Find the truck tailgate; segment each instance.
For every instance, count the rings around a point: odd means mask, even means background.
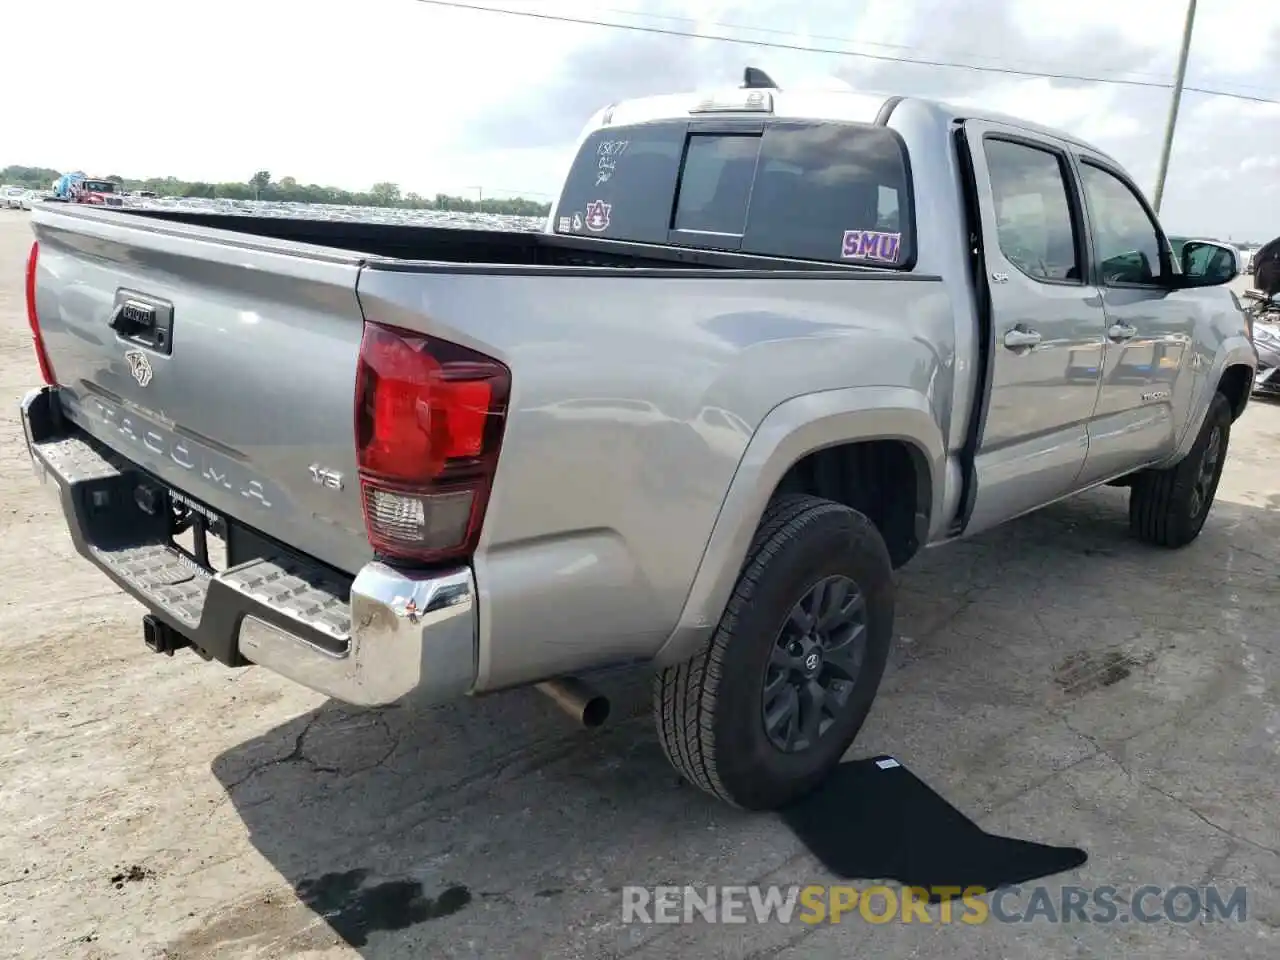
[[[37,242],[36,307],[44,343],[63,396],[64,412],[80,427],[192,500],[338,568],[353,573],[371,554],[364,528],[355,463],[353,390],[363,322],[355,291],[361,260],[358,254],[110,213],[40,209],[32,217]]]

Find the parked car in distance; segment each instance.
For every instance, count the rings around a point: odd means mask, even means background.
[[[40,203],[32,216],[28,314],[43,384],[20,405],[32,463],[57,495],[76,549],[144,606],[143,639],[157,653],[189,648],[233,668],[255,663],[349,704],[424,704],[536,685],[588,725],[608,711],[580,677],[600,667],[652,666],[653,715],[667,758],[694,785],[743,808],[777,808],[818,785],[840,760],[871,711],[894,635],[894,571],[916,555],[1104,483],[1128,488],[1130,533],[1154,546],[1183,548],[1199,536],[1215,495],[1233,424],[1249,403],[1257,355],[1231,290],[1239,259],[1228,245],[1188,239],[1178,264],[1150,203],[1115,159],[1074,136],[1022,119],[910,97],[780,90],[750,69],[743,88],[615,102],[589,120],[543,234]]]
[[[1245,294],[1247,308],[1254,312],[1253,326],[1254,342],[1258,357],[1254,383],[1255,393],[1274,399],[1280,396],[1280,294],[1268,296],[1249,289]]]

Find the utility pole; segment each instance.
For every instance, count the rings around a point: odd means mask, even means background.
[[[1189,0],[1169,113],[1162,148],[1154,195],[1154,210],[1159,213],[1169,164],[1172,145],[1184,82],[1196,11],[1197,0]]]

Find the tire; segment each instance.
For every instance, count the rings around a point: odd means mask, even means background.
[[[865,516],[843,505],[811,496],[790,494],[773,501],[763,517],[730,600],[706,648],[686,662],[662,670],[654,679],[654,718],[666,757],[681,775],[699,788],[737,807],[754,810],[778,809],[816,788],[836,766],[863,725],[881,682],[894,629],[894,584],[889,552],[877,529]],[[833,633],[830,646],[815,645],[816,631],[802,637],[791,617],[796,604],[825,582],[828,597],[850,599],[854,592],[844,578],[861,594],[862,618]],[[778,716],[784,703],[810,703],[799,719],[813,716],[808,679],[828,684],[829,716],[817,713],[824,728],[806,737],[799,723],[766,730],[765,707]],[[787,650],[774,651],[785,630],[794,640]],[[860,647],[860,654],[841,665],[840,654]],[[785,688],[794,680],[805,691],[792,696]],[[818,651],[820,665],[812,672],[811,654]],[[774,699],[766,703],[766,683]],[[783,657],[791,667],[777,665]]]
[[[1197,538],[1210,511],[1226,458],[1232,421],[1232,408],[1225,395],[1219,392],[1214,395],[1199,433],[1190,451],[1181,461],[1165,469],[1146,471],[1134,477],[1129,500],[1129,522],[1132,533],[1142,541],[1162,547],[1181,548]]]

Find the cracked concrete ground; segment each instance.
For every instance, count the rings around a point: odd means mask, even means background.
[[[900,635],[885,687],[852,755],[893,754],[989,832],[1087,849],[1084,866],[1042,882],[1134,890],[1139,884],[1247,886],[1245,922],[900,924],[623,926],[618,888],[625,884],[806,883],[831,880],[777,819],[736,813],[679,784],[660,755],[641,678],[609,680],[618,721],[599,732],[578,732],[534,692],[519,692],[415,715],[399,710],[351,711],[257,669],[232,672],[189,656],[155,657],[140,643],[139,608],[72,552],[60,515],[37,488],[26,461],[14,403],[37,376],[23,316],[20,267],[29,242],[26,214],[0,212],[0,524],[4,529],[0,728],[0,955],[25,958],[110,958],[731,957],[1147,958],[1280,956],[1280,639],[1280,477],[1280,407],[1255,402],[1235,428],[1218,502],[1198,543],[1177,554],[1146,549],[1126,536],[1124,491],[1101,489],[968,542],[930,551],[900,575]]]

